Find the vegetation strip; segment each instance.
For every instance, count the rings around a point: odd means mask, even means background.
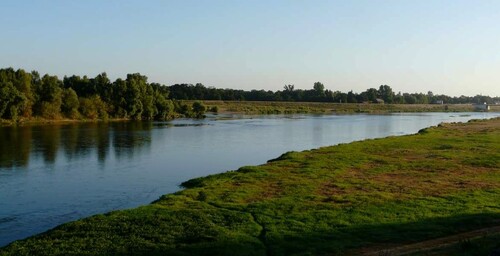
[[[494,104],[500,102],[500,98],[479,95],[472,97],[451,97],[444,95],[435,95],[431,92],[424,93],[394,93],[388,85],[381,85],[379,89],[371,88],[359,94],[351,92],[345,93],[326,89],[322,83],[316,82],[311,90],[295,89],[293,85],[286,85],[283,91],[252,90],[248,91],[229,89],[208,88],[201,84],[179,84],[168,86],[149,82],[147,77],[138,73],[128,74],[125,79],[118,78],[113,83],[104,72],[92,78],[73,75],[62,79],[48,74],[41,76],[37,71],[27,72],[21,69],[5,68],[0,70],[0,125],[9,125],[28,122],[45,122],[50,121],[127,119],[136,120],[165,120],[181,117],[203,118],[205,111],[218,112],[219,105],[229,111],[266,114],[287,113],[364,112],[468,111],[474,111],[473,103],[482,103]],[[199,100],[211,100],[212,104],[208,110]],[[368,104],[366,103],[390,103],[388,104]],[[370,105],[381,105],[384,107],[376,107]],[[301,102],[298,106],[292,102]],[[500,105],[492,106],[498,109]],[[191,101],[187,105],[184,101]],[[405,106],[421,105],[417,107]]]
[[[227,255],[346,254],[364,248],[385,248],[429,240],[498,225],[500,210],[498,203],[500,195],[500,118],[484,121],[472,121],[466,124],[445,124],[422,130],[416,135],[369,140],[299,152],[289,152],[261,166],[247,166],[234,171],[193,179],[183,183],[185,189],[176,193],[163,196],[152,204],[134,209],[113,212],[94,216],[62,225],[45,233],[14,243],[0,249],[0,255],[166,255],[186,255],[190,254]],[[492,248],[500,246],[497,241]]]
[[[285,114],[308,113],[315,113],[319,114],[324,113],[328,114],[335,113],[339,114],[352,113],[374,113],[378,114],[382,113],[419,112],[471,112],[475,111],[475,107],[470,104],[454,104],[450,105],[430,104],[385,104],[353,103],[337,103],[315,102],[267,102],[257,101],[253,102],[249,101],[201,101],[210,110],[215,109],[220,113],[233,113],[256,114]],[[489,111],[494,112],[500,112],[500,105],[491,105]],[[185,101],[188,105],[193,101]]]

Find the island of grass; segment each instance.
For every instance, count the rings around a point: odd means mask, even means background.
[[[454,237],[458,234],[477,234],[469,240],[449,241],[449,248],[439,251],[454,254],[462,246],[473,244],[484,244],[487,248],[472,249],[485,255],[500,246],[497,239],[500,221],[500,119],[474,121],[464,124],[446,124],[422,130],[414,135],[362,141],[301,152],[289,152],[263,165],[243,167],[238,170],[191,180],[184,183],[185,190],[163,196],[152,204],[134,209],[117,211],[87,218],[62,225],[44,233],[9,245],[0,249],[0,255],[238,255],[343,254],[392,255],[379,253],[387,249],[445,237]],[[477,230],[490,230],[489,235],[478,237]],[[417,256],[420,251],[405,251]]]

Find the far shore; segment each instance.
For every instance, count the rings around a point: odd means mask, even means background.
[[[363,103],[337,103],[315,102],[288,102],[266,101],[215,101],[207,100],[202,102],[209,110],[215,108],[218,114],[242,114],[255,115],[278,114],[348,114],[359,113],[376,114],[399,113],[434,112],[478,112],[472,104],[385,104]],[[104,122],[113,122],[130,121],[133,119],[125,118],[91,119],[71,119],[67,118],[53,119],[48,119],[40,117],[35,117],[31,118],[21,118],[15,121],[12,120],[0,119],[0,126],[27,125],[35,125],[77,123]],[[490,112],[500,112],[500,105],[491,105]],[[194,101],[183,101],[185,102],[195,102]]]
[[[322,113],[326,114],[333,113],[371,113],[375,114],[394,113],[417,112],[478,112],[472,104],[387,104],[365,103],[339,103],[317,102],[293,102],[271,101],[218,101],[206,100],[201,102],[206,105],[208,109],[216,107],[220,113],[266,114],[284,114],[307,113]],[[500,112],[500,105],[491,105],[490,112]]]

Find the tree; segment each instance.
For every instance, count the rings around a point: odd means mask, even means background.
[[[361,102],[369,101],[370,102],[377,103],[378,93],[377,89],[373,88],[370,88],[363,92],[359,95],[360,97]]]
[[[30,75],[21,70],[14,71],[12,68],[8,68],[0,70],[0,118],[4,118],[8,119],[17,120],[18,116],[21,115],[27,117],[31,116],[31,108],[33,97],[31,90],[31,79]]]
[[[320,97],[326,96],[325,95],[325,89],[324,85],[320,82],[315,82],[313,86],[314,91],[315,91],[317,96]]]
[[[71,88],[68,88],[63,90],[62,96],[63,102],[62,100],[61,110],[64,115],[69,118],[78,118],[79,114],[78,109],[80,104],[79,101],[78,97],[75,91]]]
[[[393,103],[402,104],[406,103],[405,102],[403,95],[402,96],[401,92],[397,92],[399,93],[395,95],[393,101]]]
[[[288,92],[293,92],[294,90],[294,85],[292,84],[288,84],[290,85],[285,85],[284,88],[285,91]]]
[[[427,94],[428,101],[429,103],[433,103],[435,102],[434,95],[432,91],[428,91]]]
[[[127,98],[127,83],[126,81],[119,78],[110,86],[112,86],[113,96],[112,94],[111,100],[112,112],[115,117],[126,118],[128,118],[129,115],[128,110],[128,106],[126,98]]]
[[[93,79],[90,80],[93,92],[92,95],[95,94],[99,95],[103,100],[107,102],[110,101],[112,93],[113,93],[112,90],[111,83],[105,72],[102,72],[102,73],[98,75]]]
[[[38,91],[39,96],[39,100],[41,115],[46,118],[53,119],[59,118],[61,113],[62,95],[62,84],[60,80],[55,76],[50,76],[46,74],[41,80],[41,87],[39,93]]]
[[[128,74],[126,79],[127,91],[125,99],[127,107],[126,108],[128,115],[132,118],[137,120],[142,119],[142,116],[144,109],[143,99],[147,104],[146,108],[150,109],[149,108],[152,103],[151,98],[144,99],[146,95],[147,77],[143,76],[138,73]],[[148,117],[150,113],[148,111],[147,115]]]
[[[202,118],[204,116],[206,109],[205,105],[202,103],[198,101],[195,101],[192,105],[193,115],[197,118]]]
[[[0,118],[10,119],[17,120],[20,110],[23,106],[23,104],[27,99],[10,83],[0,82]]]
[[[159,97],[155,97],[156,101],[155,103],[157,111],[157,113],[155,117],[156,120],[163,120],[170,119],[173,117],[174,107],[172,101],[170,100],[165,99],[162,95],[157,96]]]
[[[34,104],[35,99],[34,98],[34,94],[32,84],[32,74],[28,73],[21,69],[18,69],[15,74],[16,79],[15,80],[14,85],[16,88],[22,95],[24,99],[22,101],[21,106],[19,106],[19,114],[26,118],[30,118],[32,114],[32,108]]]
[[[356,103],[358,102],[356,96],[356,95],[352,90],[348,92],[347,95],[347,102],[350,103]]]
[[[391,87],[387,85],[380,85],[378,92],[379,97],[383,99],[385,103],[389,103],[389,104],[394,102],[394,92],[393,92]]]
[[[88,98],[80,98],[79,100],[80,110],[81,114],[87,118],[92,119],[107,119],[108,117],[107,107],[105,102],[97,95],[95,95]]]
[[[340,103],[346,103],[348,100],[348,95],[339,91],[336,91],[332,93],[333,95],[333,102]]]
[[[416,97],[408,93],[404,93],[403,95],[404,99],[404,102],[408,104],[416,104],[417,102],[417,101]]]

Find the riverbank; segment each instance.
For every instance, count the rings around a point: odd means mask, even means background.
[[[388,113],[411,112],[474,112],[475,110],[472,104],[372,104],[368,103],[364,104],[350,103],[333,103],[311,102],[276,102],[254,101],[202,101],[208,109],[217,108],[219,112],[224,113],[264,114],[284,114],[307,113],[372,113],[377,114]],[[496,112],[500,112],[500,105],[493,105],[491,111]]]
[[[459,233],[490,226],[499,221],[498,198],[500,194],[500,119],[476,121],[465,124],[448,124],[423,130],[415,135],[363,141],[301,152],[290,152],[262,166],[243,167],[236,171],[191,180],[184,183],[185,190],[164,196],[152,204],[134,209],[99,215],[62,225],[46,233],[16,242],[0,250],[0,255],[73,254],[145,254],[204,254],[249,255],[306,253],[319,254],[347,253],[352,250],[367,247],[410,243]]]
[[[69,119],[65,118],[57,119],[47,119],[39,117],[24,119],[20,119],[16,121],[0,119],[0,126],[8,126],[39,125],[47,125],[60,124],[83,123],[108,122],[116,122],[131,121],[131,119],[125,118],[109,118],[104,120],[102,119]]]
[[[248,114],[252,115],[281,114],[344,114],[361,113],[374,114],[397,113],[436,112],[476,112],[475,108],[470,104],[375,104],[365,103],[361,104],[355,103],[335,103],[313,102],[284,102],[262,101],[196,101],[203,103],[209,113],[232,114]],[[29,118],[30,119],[22,118],[16,121],[0,119],[0,126],[25,125],[58,124],[69,123],[129,121],[132,119],[124,118],[92,119],[70,119],[66,118],[54,119],[47,119],[39,117]],[[489,112],[500,112],[500,105],[492,105]],[[195,101],[190,101],[180,101],[191,105]]]

